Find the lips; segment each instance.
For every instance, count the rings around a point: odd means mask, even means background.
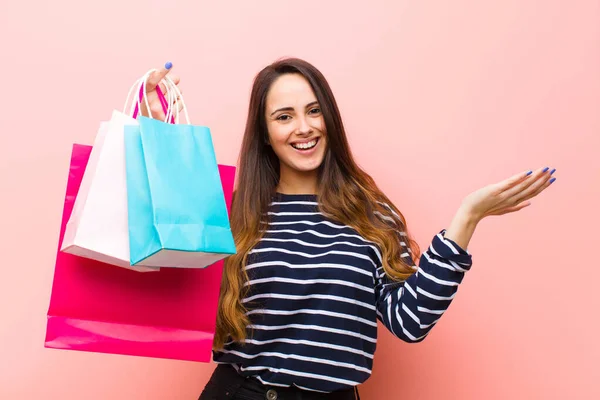
[[[319,138],[315,138],[308,141],[299,142],[295,142],[291,144],[291,146],[298,150],[309,150],[313,148],[318,144]]]

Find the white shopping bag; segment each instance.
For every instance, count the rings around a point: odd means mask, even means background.
[[[159,270],[159,268],[136,266],[130,265],[128,227],[126,173],[125,166],[124,125],[137,125],[137,120],[115,110],[110,121],[102,123],[94,142],[89,162],[83,177],[82,183],[76,198],[72,214],[67,224],[61,250],[71,254],[142,272]]]

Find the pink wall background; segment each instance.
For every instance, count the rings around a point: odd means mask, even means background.
[[[0,4],[2,92],[0,99],[0,208],[2,212],[0,302],[0,393],[1,399],[162,399],[196,399],[215,365],[43,349],[45,323],[71,143],[91,143],[100,121],[121,107],[131,83],[148,69],[172,60],[188,104],[192,122],[212,127],[219,163],[236,163],[252,77],[261,67],[282,55],[295,55],[313,62],[328,77],[339,102],[356,156],[407,216],[409,224],[422,247],[448,222],[463,196],[473,189],[525,169],[549,165],[557,168],[557,182],[529,208],[519,213],[482,222],[470,247],[475,263],[450,310],[424,343],[410,346],[395,339],[382,328],[373,376],[362,388],[363,399],[600,399],[599,245],[600,163],[600,5],[598,1],[512,0],[499,2],[447,1],[330,1],[316,2],[258,1],[117,1],[87,2],[67,0],[29,2],[2,0]]]

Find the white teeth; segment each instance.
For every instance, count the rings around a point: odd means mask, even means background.
[[[314,140],[313,141],[305,143],[292,144],[292,146],[298,149],[309,149],[315,146],[317,142],[318,141]]]

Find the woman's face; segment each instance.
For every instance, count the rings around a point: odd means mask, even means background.
[[[324,119],[316,97],[309,83],[301,74],[283,74],[274,81],[267,94],[265,111],[268,131],[269,142],[280,161],[280,171],[281,177],[311,172],[315,172],[323,161],[327,147],[326,131]]]

